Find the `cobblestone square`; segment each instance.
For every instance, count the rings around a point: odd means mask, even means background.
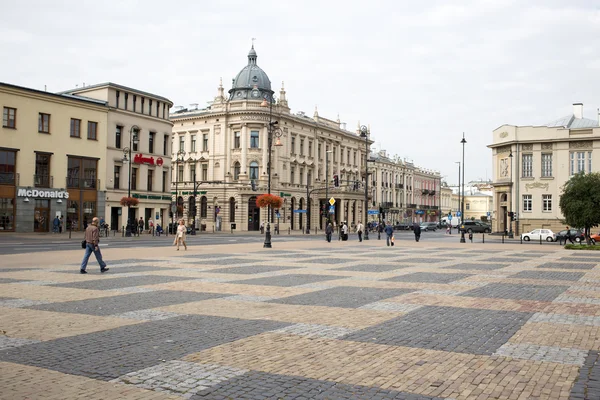
[[[215,399],[399,399],[422,400],[543,399],[600,399],[600,279],[600,258],[549,246],[529,251],[517,244],[448,246],[401,241],[391,249],[384,241],[319,243],[312,241],[279,243],[274,239],[273,250],[249,244],[190,248],[184,253],[162,248],[146,249],[142,256],[137,249],[102,249],[111,271],[101,275],[92,262],[89,275],[79,275],[80,250],[4,258],[0,270],[0,399]]]

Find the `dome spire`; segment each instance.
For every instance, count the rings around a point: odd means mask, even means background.
[[[256,65],[257,55],[257,54],[254,48],[254,41],[257,39],[253,38],[252,39],[252,45],[251,49],[248,54],[248,65]]]

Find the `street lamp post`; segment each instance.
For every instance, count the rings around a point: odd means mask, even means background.
[[[463,132],[463,137],[460,143],[462,144],[462,194],[460,206],[461,208],[461,218],[463,222],[465,220],[464,213],[464,198],[465,194],[464,189],[464,179],[465,167],[464,163],[465,145],[467,142],[465,138]],[[465,237],[464,234],[464,229],[465,228],[461,229],[461,234],[460,243],[466,243]]]
[[[268,138],[268,150],[267,172],[268,178],[268,194],[271,194],[271,170],[272,146],[282,146],[280,139],[283,133],[279,127],[275,127],[278,123],[278,121],[272,121],[273,98],[272,93],[268,95],[270,97],[268,102],[266,95],[260,105],[263,107],[269,106],[269,115]],[[271,217],[271,206],[268,204],[268,213],[267,224],[263,248],[271,248],[271,233],[270,229]],[[277,137],[274,145],[273,143],[273,136]]]
[[[510,209],[509,218],[509,229],[508,238],[514,238],[514,235],[512,227],[513,214],[512,209],[513,202],[512,198],[513,190],[512,192],[513,172],[513,165],[512,161],[513,159],[512,148],[509,154],[510,162],[510,196],[509,211]]]
[[[364,215],[365,227],[367,226],[368,218],[368,212],[369,208],[368,203],[368,169],[369,149],[369,145],[368,141],[369,131],[367,127],[363,125],[360,128],[360,137],[364,137],[365,141],[365,201],[364,208],[365,206]],[[369,231],[366,227],[365,232],[364,240],[369,240]]]
[[[137,125],[133,125],[130,129],[130,143],[129,147],[123,148],[123,154],[124,152],[123,162],[129,162],[128,193],[128,198],[131,198],[131,187],[132,165],[133,161],[132,156],[132,150],[133,144],[137,145],[139,141],[138,134],[140,129]],[[126,236],[131,237],[134,228],[132,224],[131,217],[131,207],[129,203],[127,207],[128,209],[127,215]]]
[[[176,213],[178,218],[179,206],[178,186],[179,180],[179,165],[180,161],[183,161],[183,158],[185,154],[185,150],[179,150],[176,155],[176,188],[175,205],[176,205],[175,209],[175,213],[173,213],[171,227],[173,227],[175,215]]]
[[[457,212],[460,211],[460,187],[461,177],[461,162],[459,161],[454,163],[458,164],[458,185],[457,187],[458,197]],[[457,225],[459,230],[460,230],[461,222],[463,221],[459,221],[458,218],[458,212],[456,215],[457,221]],[[461,218],[462,220],[462,215]]]

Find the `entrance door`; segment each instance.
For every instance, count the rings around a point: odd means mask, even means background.
[[[36,206],[34,212],[34,232],[49,232],[49,218],[50,212],[49,208],[50,204],[49,205],[49,200],[42,200],[36,199]]]
[[[110,228],[112,230],[118,230],[119,226],[119,210],[121,210],[121,208],[117,207],[111,207],[111,211]]]
[[[255,231],[259,230],[260,224],[260,208],[256,204],[256,197],[250,197],[248,204],[248,231]]]
[[[149,222],[152,218],[153,220],[153,214],[152,216],[153,209],[149,208],[146,208],[145,211],[145,220],[144,218],[145,229],[148,230],[149,228]]]

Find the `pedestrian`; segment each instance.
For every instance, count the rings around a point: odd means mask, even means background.
[[[447,225],[446,233],[450,235],[451,233],[451,226],[452,225],[448,224]]]
[[[187,228],[186,227],[183,219],[181,219],[177,228],[176,235],[173,245],[176,245],[178,250],[181,243],[182,243],[185,249],[186,250],[187,250],[186,237]]]
[[[152,219],[149,219],[148,223],[149,227],[149,231],[148,233],[153,235],[154,231],[153,233],[154,223]]]
[[[378,224],[377,230],[378,232],[378,240],[382,239],[381,238],[381,233],[384,232],[385,228],[385,223],[381,222],[383,223]]]
[[[393,229],[392,225],[387,225],[385,228],[384,232],[386,233],[386,240],[387,246],[390,246],[391,241],[393,234]]]
[[[142,217],[141,216],[138,222],[138,230],[139,234],[143,233],[144,226],[144,222]]]
[[[59,220],[59,233],[62,233],[63,229],[64,222],[63,220],[63,216],[61,216]]]
[[[261,221],[260,226],[260,230],[261,234],[264,234],[264,221]]]
[[[571,244],[574,244],[573,240],[571,235],[569,226],[567,226],[566,229],[565,239],[565,243],[566,245],[566,241],[569,240]]]
[[[58,216],[57,215],[53,221],[53,233],[58,233],[59,231],[60,220]]]
[[[325,229],[326,237],[327,242],[331,242],[333,230],[333,226],[331,222],[329,222],[326,227]]]
[[[348,227],[346,222],[344,221],[342,224],[341,230],[342,234],[342,241],[347,241],[348,239]]]
[[[364,228],[362,223],[359,220],[358,226],[357,224],[356,229],[358,236],[359,242],[362,242],[362,236]]]
[[[86,227],[85,232],[85,240],[86,244],[85,253],[81,264],[80,271],[81,274],[85,274],[87,273],[86,269],[89,258],[93,252],[100,266],[101,273],[107,272],[110,269],[106,267],[106,263],[103,261],[101,252],[99,248],[99,219],[96,217],[94,217],[91,224]]]
[[[413,228],[413,234],[414,232],[416,242],[419,242],[421,234],[421,228],[419,224],[418,223],[414,223]]]

